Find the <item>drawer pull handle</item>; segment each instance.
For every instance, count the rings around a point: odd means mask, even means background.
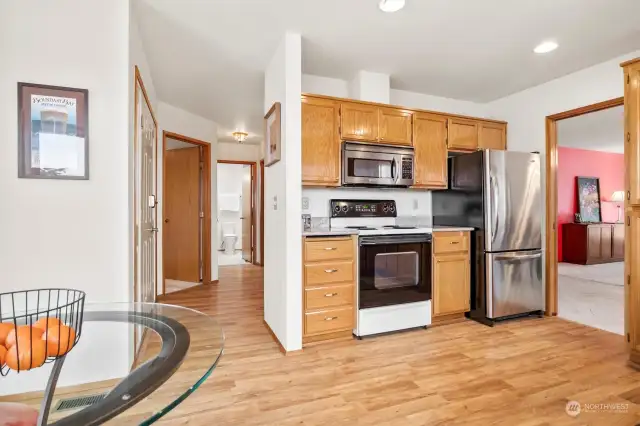
[[[450,244],[455,245],[455,244],[459,244],[461,242],[457,241],[451,241]]]
[[[338,295],[338,293],[327,293],[323,296],[328,297],[333,297]]]
[[[324,321],[325,320],[326,321],[330,321],[338,319],[338,317],[325,317]]]
[[[327,247],[323,250],[329,251],[333,251],[337,249],[336,247]]]
[[[338,271],[337,269],[325,269],[325,273],[334,273]]]

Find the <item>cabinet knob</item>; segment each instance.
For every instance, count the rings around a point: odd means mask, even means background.
[[[327,269],[326,268],[325,273],[334,273],[338,271],[337,269]]]
[[[338,249],[335,247],[327,247],[324,250],[328,251],[332,251]]]
[[[450,244],[455,245],[455,244],[459,244],[459,241],[451,241]]]
[[[327,293],[323,296],[328,297],[333,297],[338,295],[338,293]]]
[[[325,317],[324,321],[325,320],[326,321],[330,321],[338,319],[338,317]]]

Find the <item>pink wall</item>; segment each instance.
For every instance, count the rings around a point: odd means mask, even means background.
[[[575,176],[600,177],[600,190],[602,205],[602,216],[603,222],[617,222],[617,204],[604,202],[609,200],[613,192],[624,190],[624,155],[597,151],[562,147],[558,147],[558,170],[557,174],[558,184],[558,215],[557,219],[558,229],[558,253],[559,261],[562,261],[562,224],[574,222],[574,215],[577,211]]]

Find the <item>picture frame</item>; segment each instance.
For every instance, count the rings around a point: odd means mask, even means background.
[[[595,177],[586,177],[576,176],[576,187],[577,207],[580,217],[581,223],[598,223],[602,222],[602,216],[600,192],[599,178]]]
[[[281,160],[281,106],[280,102],[275,102],[264,117],[264,139],[263,143],[264,159],[264,164],[266,168]]]
[[[88,89],[83,89],[18,82],[18,178],[76,180],[89,180]]]

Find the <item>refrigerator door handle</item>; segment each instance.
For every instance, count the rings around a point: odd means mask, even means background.
[[[490,186],[492,202],[491,205],[491,242],[494,243],[496,236],[496,231],[499,224],[499,217],[497,209],[497,205],[498,195],[496,179],[492,176],[490,176]]]

